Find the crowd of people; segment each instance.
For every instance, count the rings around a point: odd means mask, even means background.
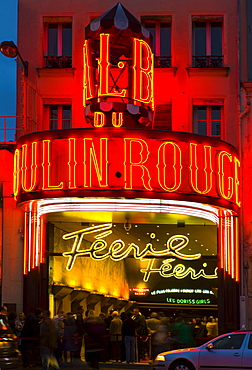
[[[199,346],[208,340],[218,335],[218,326],[217,319],[210,317],[188,319],[186,316],[168,317],[162,312],[151,312],[148,318],[141,314],[138,308],[134,308],[132,311],[120,313],[113,309],[107,314],[101,313],[97,316],[94,310],[89,310],[84,313],[83,307],[79,306],[76,313],[61,311],[51,319],[49,310],[36,309],[34,313],[30,313],[26,316],[22,311],[17,318],[17,314],[13,312],[8,312],[6,307],[2,306],[0,314],[4,321],[18,337],[18,346],[22,356],[24,369],[41,364],[43,370],[47,370],[49,366],[58,370],[66,362],[87,362],[94,369],[99,369],[99,362],[116,362],[133,363],[143,361],[153,360],[157,354],[167,350]]]

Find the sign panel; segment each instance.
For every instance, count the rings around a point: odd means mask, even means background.
[[[43,198],[77,196],[92,196],[95,189],[95,196],[117,196],[151,198],[196,200],[206,203],[236,209],[240,206],[239,182],[239,171],[240,163],[236,151],[231,145],[209,138],[196,135],[165,131],[161,132],[146,130],[124,130],[116,129],[83,129],[42,132],[24,136],[18,141],[15,153],[14,178],[14,194],[19,203],[27,200]]]
[[[82,229],[62,234],[62,239],[57,241],[55,251],[62,250],[61,269],[66,276],[83,276],[83,285],[87,273],[83,268],[85,261],[91,260],[95,264],[97,271],[102,271],[108,263],[113,264],[112,270],[120,266],[121,270],[125,272],[125,280],[130,289],[130,299],[135,301],[152,302],[182,305],[188,304],[195,305],[210,305],[217,304],[217,296],[218,272],[216,253],[217,253],[217,229],[215,225],[187,226],[182,230],[175,225],[155,224],[133,224],[126,228],[124,224],[117,223],[95,224],[89,223]]]

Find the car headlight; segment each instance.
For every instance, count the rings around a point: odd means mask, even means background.
[[[165,356],[160,354],[161,355],[157,355],[157,358],[156,356],[155,361],[165,361]]]

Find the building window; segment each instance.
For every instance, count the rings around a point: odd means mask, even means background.
[[[54,17],[56,18],[46,17],[44,18],[45,38],[45,54],[44,56],[45,60],[45,64],[47,68],[68,68],[72,67],[72,24],[71,17],[62,18]]]
[[[155,110],[154,123],[153,128],[155,129],[172,130],[172,121],[171,123],[172,115],[172,108],[171,104],[167,104],[169,105],[156,105]]]
[[[48,105],[50,106],[46,106],[46,109],[49,123],[48,128],[50,130],[66,129],[70,129],[71,127],[71,105]]]
[[[193,22],[193,66],[199,68],[210,68],[208,67],[218,68],[223,66],[222,37],[222,21],[198,20]]]
[[[223,121],[222,116],[222,106],[218,105],[209,105],[211,106],[203,105],[195,106],[194,105],[193,110],[194,132],[201,135],[215,137],[213,138],[221,139],[221,122]]]
[[[152,50],[155,55],[155,68],[171,68],[171,21],[170,17],[142,17],[142,22],[147,30],[150,32],[153,38],[152,41]]]

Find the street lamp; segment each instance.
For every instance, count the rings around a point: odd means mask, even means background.
[[[27,76],[28,76],[28,61],[24,61],[20,53],[19,52],[18,48],[13,41],[2,41],[4,42],[0,43],[0,50],[2,54],[9,58],[14,58],[18,56],[20,59],[23,65],[24,71],[24,75]]]

